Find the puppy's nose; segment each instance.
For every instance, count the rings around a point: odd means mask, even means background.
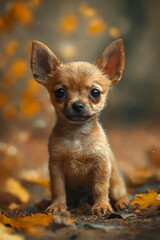
[[[78,113],[83,111],[85,106],[82,102],[74,102],[72,105],[72,109],[76,112]]]

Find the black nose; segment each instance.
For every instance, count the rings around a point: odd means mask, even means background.
[[[83,111],[85,106],[82,102],[74,102],[72,105],[72,109],[76,112],[78,113]]]

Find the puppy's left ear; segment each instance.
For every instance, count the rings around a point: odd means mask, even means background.
[[[125,58],[123,41],[124,40],[120,39],[113,42],[107,47],[106,47],[102,53],[98,58],[95,63],[102,71],[103,73],[107,75],[111,83],[111,86],[120,80],[121,78],[125,63]]]

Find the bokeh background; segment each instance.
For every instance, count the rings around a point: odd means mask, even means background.
[[[17,176],[22,169],[38,169],[48,158],[47,147],[48,136],[54,123],[54,112],[50,105],[46,90],[35,82],[32,76],[30,68],[30,56],[32,40],[38,40],[47,45],[63,62],[74,61],[87,61],[93,63],[107,45],[118,38],[123,38],[124,42],[126,59],[125,70],[121,81],[110,90],[107,107],[103,112],[101,119],[103,126],[107,130],[111,145],[119,162],[120,166],[130,185],[137,186],[151,179],[160,181],[160,125],[160,59],[160,26],[160,1],[142,0],[87,0],[83,1],[73,0],[6,0],[0,2],[0,176],[0,181],[2,185],[7,176]]]

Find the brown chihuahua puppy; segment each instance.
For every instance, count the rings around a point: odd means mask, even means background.
[[[113,211],[109,200],[109,189],[117,209],[123,209],[128,203],[128,199],[125,184],[120,174],[113,154],[111,150],[105,133],[98,121],[98,116],[105,104],[107,93],[110,87],[121,79],[125,60],[124,53],[123,40],[119,39],[110,44],[101,54],[94,64],[83,62],[74,62],[63,64],[48,47],[38,41],[34,41],[32,46],[31,67],[35,80],[44,85],[47,89],[50,95],[51,102],[55,109],[57,116],[57,121],[49,139],[49,168],[51,184],[52,202],[46,211],[51,214],[65,211],[67,207],[66,202],[66,186],[72,189],[77,189],[82,188],[88,191],[92,191],[94,202],[92,209],[92,214],[105,214]]]

